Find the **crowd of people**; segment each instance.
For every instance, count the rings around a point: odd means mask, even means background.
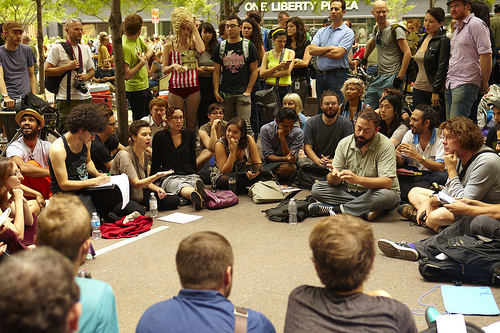
[[[265,29],[258,11],[248,11],[245,20],[231,14],[219,27],[219,39],[212,24],[195,20],[185,7],[172,10],[173,37],[162,46],[157,36],[148,46],[140,36],[143,20],[137,13],[124,18],[123,50],[126,94],[133,115],[126,147],[116,139],[117,121],[109,105],[92,103],[90,93],[80,85],[92,80],[114,89],[113,53],[107,33],[101,33],[97,50],[82,45],[82,20],[72,18],[66,24],[67,41],[53,46],[47,56],[45,74],[48,78],[64,75],[56,95],[61,137],[51,143],[37,137],[46,120],[37,110],[24,109],[14,117],[22,135],[6,149],[6,158],[0,158],[0,260],[0,332],[45,331],[49,325],[56,332],[119,332],[114,295],[108,283],[75,277],[89,250],[90,216],[94,211],[110,224],[136,211],[145,216],[150,198],[155,196],[160,212],[192,204],[195,210],[202,210],[209,191],[232,189],[230,180],[236,180],[235,194],[244,194],[256,182],[273,179],[285,185],[296,174],[302,187],[311,191],[309,214],[322,217],[308,237],[315,268],[324,287],[300,286],[290,293],[284,332],[301,332],[321,329],[341,330],[417,332],[410,310],[383,291],[364,293],[363,286],[375,259],[375,242],[371,227],[362,220],[372,221],[395,209],[412,223],[435,230],[436,236],[412,244],[381,239],[377,243],[384,255],[407,260],[423,259],[428,248],[461,234],[500,238],[500,169],[500,95],[489,99],[495,124],[485,138],[477,122],[477,106],[490,87],[490,76],[500,50],[494,30],[499,20],[484,20],[480,5],[466,0],[448,0],[451,16],[456,22],[451,40],[443,28],[445,13],[440,7],[429,8],[423,20],[408,20],[407,30],[387,21],[387,3],[377,0],[371,11],[377,23],[362,55],[362,61],[377,53],[377,75],[368,88],[359,78],[349,78],[357,37],[344,18],[346,6],[345,0],[331,0],[329,20],[311,39],[302,20],[280,11],[277,29]],[[233,282],[233,255],[230,243],[220,234],[201,231],[186,238],[179,245],[176,261],[182,289],[177,297],[149,307],[137,325],[137,332],[161,332],[168,325],[173,331],[237,331],[242,324],[248,331],[275,332],[273,325],[262,313],[236,307],[228,300]],[[33,51],[21,43],[23,30],[17,22],[8,21],[2,26],[5,45],[0,48],[0,91],[7,106],[29,92],[36,92]],[[280,106],[274,120],[263,125],[259,119],[256,90],[274,89]],[[308,118],[302,113],[308,98],[307,84],[312,71],[317,71],[318,114]],[[124,205],[119,187],[99,187],[120,173],[129,177],[130,201]],[[152,96],[150,88],[165,75],[170,75],[168,100]],[[413,109],[404,109],[402,89],[414,68]],[[21,299],[29,291],[44,303]],[[444,204],[437,193],[458,199]],[[39,279],[39,275],[51,274],[53,279]],[[410,33],[419,35],[418,42],[408,37]],[[46,315],[51,321],[39,322]]]

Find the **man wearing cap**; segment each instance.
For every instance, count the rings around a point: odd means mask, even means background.
[[[457,21],[451,42],[451,53],[448,72],[445,84],[446,115],[448,119],[455,117],[462,116],[469,117],[473,104],[478,97],[478,93],[485,94],[488,90],[488,82],[492,67],[492,51],[489,30],[485,22],[476,17],[471,12],[472,3],[468,0],[454,0],[446,2],[450,9],[450,16]]]
[[[28,94],[29,92],[36,93],[36,77],[34,71],[34,63],[36,62],[33,53],[29,47],[21,43],[23,30],[20,24],[14,21],[6,21],[2,27],[2,37],[5,41],[5,45],[0,47],[0,92],[7,107],[11,108],[15,106],[15,100]]]
[[[38,133],[44,126],[44,118],[37,112],[31,109],[27,109],[18,113],[15,118],[17,123],[21,128],[22,133],[22,137],[10,144],[6,151],[6,156],[11,157],[20,169],[24,177],[23,184],[39,192],[47,199],[51,196],[50,186],[51,184],[48,166],[49,150],[52,143],[38,139]]]
[[[343,23],[343,17],[346,12],[346,4],[345,0],[334,0],[330,2],[330,11],[331,25],[320,29],[314,37],[310,46],[310,55],[317,56],[317,64],[319,71],[316,80],[316,90],[317,96],[322,96],[324,90],[331,90],[337,93],[340,98],[339,103],[343,101],[341,90],[343,84],[347,79],[348,68],[349,66],[348,54],[354,42],[354,32]],[[321,105],[318,98],[318,113],[322,113]]]
[[[83,26],[80,19],[71,19],[67,21],[65,30],[67,34],[67,40],[64,42],[71,46],[74,60],[71,60],[68,54],[61,43],[56,44],[50,49],[49,54],[46,60],[44,74],[48,77],[60,76],[70,70],[69,96],[67,91],[68,83],[68,74],[63,78],[60,84],[58,92],[56,95],[57,107],[59,111],[59,126],[58,131],[62,134],[66,129],[66,118],[70,113],[72,108],[83,103],[91,103],[91,95],[88,89],[85,89],[87,82],[91,80],[94,75],[94,65],[90,49],[81,43],[83,32]],[[77,81],[81,84],[79,89],[73,87]]]

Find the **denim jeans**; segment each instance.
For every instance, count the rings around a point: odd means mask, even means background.
[[[228,121],[237,116],[244,119],[246,123],[247,129],[247,134],[253,136],[253,133],[251,125],[251,96],[239,95],[233,95],[229,93],[226,93],[226,98],[224,99],[223,106],[225,110],[225,115],[224,119]]]
[[[339,70],[334,73],[328,74],[324,74],[320,71],[316,78],[316,89],[318,105],[318,114],[322,114],[321,103],[320,105],[321,96],[325,90],[330,90],[336,92],[339,96],[339,104],[343,103],[343,96],[341,92],[341,89],[344,83],[347,79],[347,70]]]
[[[477,97],[479,90],[479,86],[472,84],[465,84],[453,89],[445,89],[446,111],[446,118],[448,119],[456,117],[461,116],[468,118],[471,112],[472,107]]]
[[[370,85],[365,95],[364,101],[374,109],[378,108],[379,103],[379,99],[381,98],[384,88],[390,88],[401,89],[401,87],[393,87],[393,82],[398,73],[390,75],[378,75],[375,79]]]

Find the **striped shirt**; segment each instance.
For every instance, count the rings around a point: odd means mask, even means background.
[[[172,88],[191,88],[199,86],[198,75],[197,71],[196,50],[191,49],[184,51],[180,52],[174,51],[170,51],[169,58],[170,64],[176,63],[186,67],[187,71],[180,73],[174,70],[170,79],[169,86]]]

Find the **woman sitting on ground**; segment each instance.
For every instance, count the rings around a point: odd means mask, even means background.
[[[223,138],[219,139],[215,145],[215,149],[216,163],[213,168],[211,174],[212,186],[215,188],[225,190],[229,189],[229,178],[236,178],[237,190],[237,194],[246,193],[248,187],[260,180],[260,170],[254,172],[263,164],[256,144],[253,138],[247,134],[247,126],[245,120],[236,116],[228,122],[227,129]],[[247,168],[248,172],[244,172]]]
[[[204,167],[207,162],[215,155],[215,145],[218,139],[222,138],[226,131],[227,125],[227,121],[223,120],[224,116],[224,107],[219,103],[213,103],[208,106],[207,114],[209,121],[200,127],[198,132],[200,139],[200,146],[196,148],[197,166],[198,170]]]
[[[355,78],[350,78],[344,82],[343,87],[340,89],[344,97],[344,102],[340,106],[340,114],[347,119],[348,119],[354,124],[357,117],[358,112],[368,107],[369,105],[363,102],[363,100],[365,93],[365,86],[363,82],[359,79]]]
[[[130,182],[130,199],[149,209],[149,200],[151,193],[154,193],[158,203],[158,211],[168,210],[175,209],[179,206],[179,197],[176,195],[169,195],[161,188],[153,183],[157,180],[173,173],[173,170],[168,171],[158,172],[150,176],[149,170],[150,166],[150,157],[146,150],[150,145],[151,141],[151,130],[148,122],[141,120],[135,120],[129,127],[128,131],[131,142],[131,144],[118,152],[113,162],[110,172],[114,175],[125,173],[128,177]],[[139,213],[145,216],[146,210],[142,209]]]
[[[285,95],[283,99],[283,108],[285,107],[292,108],[296,112],[299,117],[298,124],[300,128],[301,128],[304,133],[306,124],[307,119],[306,116],[302,113],[303,109],[303,106],[301,98],[297,93],[290,93],[286,95]]]
[[[197,173],[196,158],[195,154],[196,140],[195,132],[191,129],[185,127],[185,115],[183,110],[176,106],[171,106],[167,110],[164,120],[167,124],[167,129],[157,132],[154,137],[152,143],[153,152],[151,170],[151,174],[166,170],[173,170],[173,173],[163,180],[161,187],[165,192],[179,195],[185,199],[181,199],[181,205],[185,204],[189,198],[197,211],[203,206],[203,201],[206,196],[204,185]]]
[[[24,197],[24,192],[22,188],[27,188],[20,184],[24,178],[15,162],[10,158],[0,158],[0,204],[1,212],[5,212],[5,210],[10,209],[10,214],[0,221],[0,242],[7,244],[7,250],[11,253],[24,249],[35,243],[36,225],[36,216],[40,211],[39,205],[33,200],[27,201]]]
[[[380,127],[380,132],[389,138],[390,138],[396,148],[400,143],[404,135],[408,130],[407,124],[402,120],[401,113],[402,107],[401,100],[395,95],[388,95],[383,97],[380,103],[379,114],[382,120]]]

